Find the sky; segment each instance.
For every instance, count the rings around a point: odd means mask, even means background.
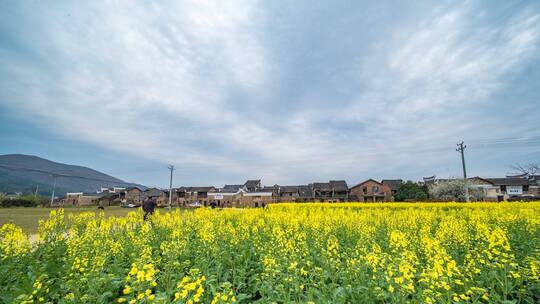
[[[512,172],[511,165],[540,161],[540,1],[337,1],[192,1],[53,1],[1,1],[0,6],[0,154],[20,153],[35,155],[60,162],[87,166],[122,179],[151,186],[169,187],[168,163],[176,166],[173,185],[216,185],[243,183],[247,179],[261,178],[263,184],[300,184],[344,178],[351,186],[369,178],[399,178],[417,180],[433,175],[443,178],[461,175],[461,157],[455,149],[458,142],[465,141],[468,176],[495,177]]]

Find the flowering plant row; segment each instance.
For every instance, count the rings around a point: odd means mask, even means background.
[[[276,204],[264,209],[205,209],[155,214],[149,221],[143,221],[141,212],[134,212],[125,217],[102,217],[92,213],[64,216],[63,210],[52,211],[48,220],[40,222],[38,241],[31,243],[22,230],[11,224],[2,225],[0,232],[0,303],[312,303],[539,303],[540,295],[540,202],[526,203],[384,203],[378,204],[344,203]]]

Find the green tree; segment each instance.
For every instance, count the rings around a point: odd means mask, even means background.
[[[394,197],[396,201],[403,201],[407,200],[422,201],[428,199],[428,194],[427,189],[424,185],[420,185],[411,181],[406,182],[401,184],[398,188]]]

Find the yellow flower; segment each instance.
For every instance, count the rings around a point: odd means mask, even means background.
[[[122,297],[120,298],[119,299],[118,297],[117,302],[120,303],[126,302],[126,299]]]

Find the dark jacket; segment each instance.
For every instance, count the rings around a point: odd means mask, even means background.
[[[143,205],[142,207],[144,212],[153,213],[157,204],[155,200],[156,199],[148,198],[150,199],[146,199],[143,203]]]

